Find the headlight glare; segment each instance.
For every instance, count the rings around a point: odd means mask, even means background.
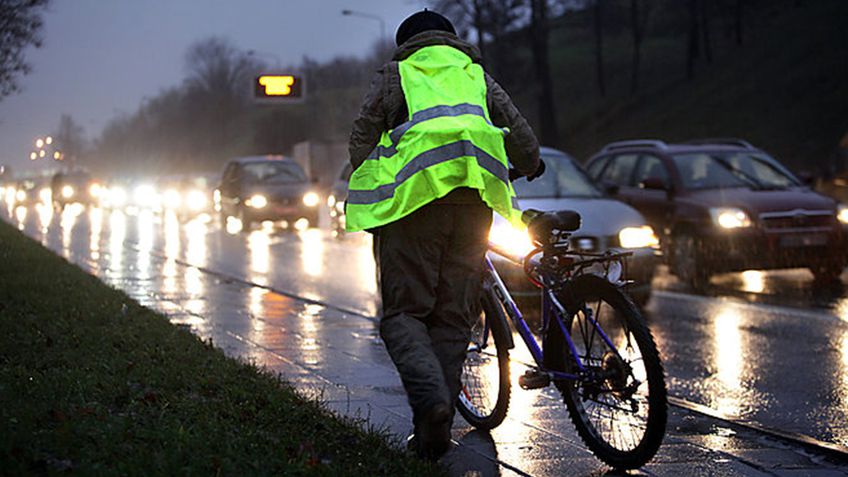
[[[307,192],[303,197],[303,203],[308,207],[313,207],[317,205],[320,201],[319,195],[314,192]]]
[[[659,245],[659,241],[652,228],[647,225],[636,227],[624,227],[619,233],[619,241],[621,246],[625,248],[635,248],[656,247]]]
[[[187,195],[186,200],[188,208],[193,211],[197,211],[201,210],[205,208],[207,204],[207,197],[202,191],[198,190],[191,190]]]
[[[254,208],[260,209],[266,207],[268,203],[267,198],[263,195],[259,194],[255,194],[246,201],[247,205]]]
[[[751,221],[747,213],[738,208],[712,208],[710,211],[711,218],[716,225],[722,228],[727,229],[743,228],[751,226]]]
[[[503,222],[497,222],[492,225],[489,235],[489,240],[496,245],[515,255],[524,256],[531,252],[534,248],[527,230],[522,230],[512,227],[509,223]]]
[[[72,186],[66,185],[62,188],[61,193],[62,197],[68,199],[66,198],[71,198],[74,194],[74,190]]]
[[[837,216],[838,220],[843,224],[848,224],[848,205],[845,205],[841,204],[838,209]]]

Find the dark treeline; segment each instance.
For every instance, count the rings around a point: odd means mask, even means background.
[[[112,119],[89,150],[83,163],[90,168],[109,173],[143,173],[166,174],[216,170],[229,158],[241,155],[288,153],[295,143],[306,140],[337,140],[345,138],[372,73],[380,61],[376,52],[369,58],[337,58],[324,64],[305,58],[298,67],[283,68],[301,73],[306,79],[308,91],[307,100],[301,104],[274,105],[256,104],[252,98],[252,80],[258,72],[273,70],[251,51],[241,51],[225,38],[213,37],[194,43],[185,54],[185,78],[182,83],[143,100],[137,111]]]
[[[838,96],[840,76],[829,74],[836,54],[814,55],[805,49],[844,36],[839,29],[811,23],[836,22],[826,13],[841,9],[839,1],[804,2],[797,0],[430,0],[428,5],[454,19],[459,34],[480,47],[486,68],[509,91],[545,145],[559,147],[583,158],[609,140],[653,136],[677,141],[698,136],[740,135],[797,163],[800,157],[826,154],[848,127],[844,120],[834,121],[844,97]],[[185,81],[143,102],[137,111],[112,120],[85,155],[90,167],[114,171],[171,173],[217,169],[227,158],[244,154],[289,153],[293,145],[303,140],[345,141],[374,69],[388,58],[391,49],[386,44],[365,58],[339,58],[325,63],[304,59],[297,68],[308,80],[308,99],[304,104],[279,106],[255,105],[250,97],[251,76],[267,66],[249,51],[242,51],[224,39],[212,38],[195,43],[185,55]],[[810,134],[801,141],[792,135],[802,117]],[[788,67],[799,77],[779,74]],[[806,81],[817,81],[816,88],[807,88]],[[794,71],[800,59],[809,63]],[[793,108],[774,109],[780,102]],[[760,120],[767,110],[771,121]],[[679,102],[693,108],[690,114]]]

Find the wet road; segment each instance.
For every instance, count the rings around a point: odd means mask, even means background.
[[[325,373],[329,380],[346,377],[354,366],[385,366],[385,357],[371,319],[377,312],[373,264],[368,236],[356,234],[339,241],[320,228],[296,233],[266,229],[229,233],[214,220],[200,218],[182,224],[171,214],[69,208],[59,215],[48,208],[4,208],[2,217],[36,240],[117,287],[167,312],[172,319],[262,364],[273,364],[277,369],[298,360]],[[805,270],[762,273],[754,271],[715,277],[705,295],[690,294],[664,272],[655,281],[656,292],[645,311],[665,361],[671,394],[728,417],[848,446],[848,311],[847,274],[843,274],[843,286],[819,291]],[[509,420],[529,424],[528,432],[510,435],[494,433],[500,457],[520,461],[535,432],[532,422],[544,420],[544,414],[558,408],[558,398],[550,392],[524,392],[514,391]],[[378,367],[360,379],[391,390],[386,418],[403,427],[405,404],[395,376]],[[260,344],[271,336],[297,350],[298,359]],[[281,328],[271,318],[289,313],[302,317],[296,329]],[[329,397],[330,402],[351,409],[351,395]],[[254,285],[246,292],[218,285],[247,282]],[[350,341],[338,346],[333,334],[341,331]],[[293,367],[286,374],[296,381],[304,369]],[[514,360],[529,362],[525,354],[515,352]],[[523,373],[523,366],[513,365],[513,376]],[[286,300],[286,296],[302,297],[299,301]]]

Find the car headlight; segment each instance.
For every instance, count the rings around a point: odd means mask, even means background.
[[[136,187],[133,193],[133,199],[136,205],[146,205],[150,206],[155,204],[156,200],[156,190],[152,185],[148,185],[140,185]]]
[[[327,203],[328,207],[333,208],[337,202],[335,196],[332,194],[330,194],[327,199]]]
[[[89,189],[89,193],[92,197],[96,198],[100,197],[103,190],[102,186],[98,183],[94,183],[90,185]]]
[[[127,200],[127,193],[125,189],[119,186],[115,186],[108,189],[107,195],[108,199],[108,203],[112,206],[117,207],[122,207],[126,204]]]
[[[246,205],[258,209],[263,208],[267,206],[268,202],[266,197],[260,194],[255,194],[246,201]]]
[[[195,211],[201,210],[205,208],[207,204],[207,197],[202,191],[198,190],[191,190],[188,194],[186,198],[187,205],[190,210]]]
[[[514,227],[507,222],[494,222],[489,233],[489,241],[513,254],[521,256],[525,256],[532,251],[534,247],[527,230],[521,230]]]
[[[15,197],[17,201],[21,202],[26,200],[27,196],[26,192],[23,190],[17,190]]]
[[[52,198],[52,192],[50,188],[44,188],[39,191],[39,197],[41,201],[45,204],[51,204]]]
[[[839,221],[840,222],[844,224],[848,224],[848,205],[846,205],[840,204],[838,208],[837,217]]]
[[[313,192],[307,192],[303,197],[303,203],[308,207],[313,207],[317,206],[320,201],[320,198],[317,193]]]
[[[713,221],[717,226],[726,229],[730,229],[750,227],[751,225],[751,221],[747,213],[738,208],[710,208],[710,214]]]
[[[178,208],[181,204],[181,198],[180,194],[177,190],[173,189],[169,189],[163,194],[164,206],[172,208]]]
[[[655,247],[659,245],[659,241],[652,228],[647,225],[637,227],[624,227],[619,233],[619,241],[621,246],[625,248],[636,248]]]
[[[67,199],[72,197],[73,196],[75,191],[74,191],[73,187],[69,186],[70,185],[66,185],[62,188],[61,193],[62,197]]]

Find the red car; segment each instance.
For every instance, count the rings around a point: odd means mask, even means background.
[[[640,212],[659,235],[666,259],[673,273],[696,288],[706,285],[712,273],[744,270],[808,267],[820,282],[836,281],[848,263],[848,207],[811,190],[777,161],[761,150],[744,141],[736,139],[716,139],[673,144],[655,140],[623,141],[609,144],[587,162],[587,169],[590,175]]]

